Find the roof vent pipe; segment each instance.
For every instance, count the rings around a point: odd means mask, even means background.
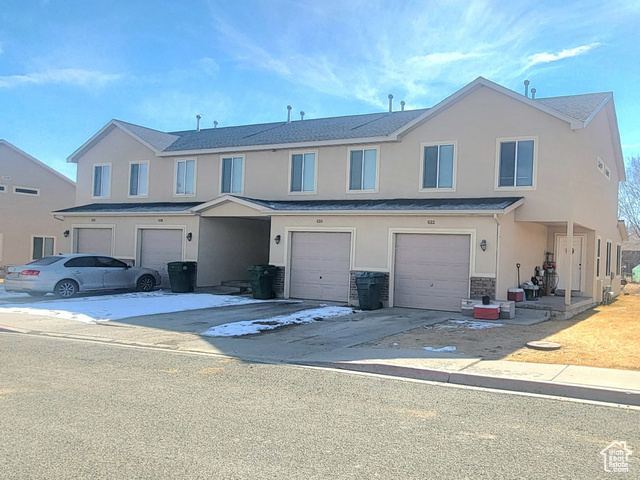
[[[196,116],[197,122],[196,131],[200,132],[200,125],[201,115],[199,114],[197,115]]]
[[[305,112],[304,111],[300,111],[301,120],[305,120],[304,119]]]
[[[404,111],[405,109],[405,105],[406,103],[403,99],[401,102],[401,111]]]
[[[216,119],[214,122],[214,128],[218,128],[217,127],[219,123]]]
[[[389,94],[388,96],[389,100],[389,113],[393,113],[392,112],[393,94]]]
[[[532,94],[531,98],[534,99],[535,99],[536,92],[536,88],[532,88],[531,91],[531,96]]]
[[[525,93],[525,97],[529,98],[528,97],[529,83],[530,85],[530,83],[528,79],[526,79],[525,81],[524,79]]]
[[[292,106],[290,105],[287,106],[288,114],[287,119],[287,123],[291,123],[291,114]]]

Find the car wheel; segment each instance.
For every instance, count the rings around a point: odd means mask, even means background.
[[[54,289],[54,293],[57,297],[64,298],[69,298],[74,296],[78,291],[78,285],[75,281],[66,279],[68,280],[63,280],[57,283]]]
[[[36,297],[42,297],[46,295],[46,292],[27,292],[29,296]]]
[[[152,276],[148,275],[144,275],[138,280],[137,285],[137,289],[138,291],[147,292],[151,291],[155,286],[155,280]]]

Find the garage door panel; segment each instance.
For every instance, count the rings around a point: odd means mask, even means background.
[[[290,278],[290,296],[294,298],[300,298],[333,301],[348,301],[350,261],[351,238],[349,233],[299,232],[294,232],[292,236]]]
[[[394,305],[415,308],[455,311],[460,309],[460,299],[468,296],[470,258],[470,237],[466,235],[404,234],[397,234],[396,241],[394,276]]]
[[[166,288],[170,286],[167,265],[170,261],[183,261],[183,231],[175,229],[141,229],[140,234],[140,266],[153,269],[158,271],[162,278],[162,286]]]
[[[78,228],[76,235],[76,249],[75,253],[79,253],[112,256],[112,244],[113,232],[112,228]]]

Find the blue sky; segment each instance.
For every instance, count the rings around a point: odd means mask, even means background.
[[[286,120],[286,105],[292,104],[295,119],[303,109],[307,118],[385,111],[389,92],[394,94],[396,107],[404,99],[408,109],[430,107],[480,75],[521,93],[523,79],[529,78],[539,97],[613,91],[625,157],[640,155],[640,2],[636,0],[525,1],[301,0],[193,0],[189,1],[139,0],[26,0],[6,2],[0,10],[0,136],[75,180],[75,165],[67,164],[65,159],[112,118],[167,131],[195,129],[195,114],[202,114],[202,127],[211,128],[215,119],[222,126]]]

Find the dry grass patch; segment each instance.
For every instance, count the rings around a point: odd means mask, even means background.
[[[610,306],[600,306],[584,312],[569,320],[553,320],[530,326],[508,325],[495,328],[474,330],[463,324],[451,327],[451,321],[429,327],[422,327],[390,337],[366,346],[377,348],[441,348],[449,346],[457,347],[455,353],[478,357],[488,360],[501,360],[555,364],[564,364],[640,371],[640,286],[628,285],[626,289],[631,295],[620,295]],[[562,349],[554,351],[540,351],[526,348],[525,343],[537,340],[561,343]]]
[[[640,294],[626,296],[621,295],[610,306],[601,306],[581,314],[564,323],[569,324],[563,329],[539,339],[559,343],[563,347],[556,351],[539,351],[526,348],[521,348],[505,356],[505,360],[513,361],[579,365],[584,366],[633,370],[640,370]]]

